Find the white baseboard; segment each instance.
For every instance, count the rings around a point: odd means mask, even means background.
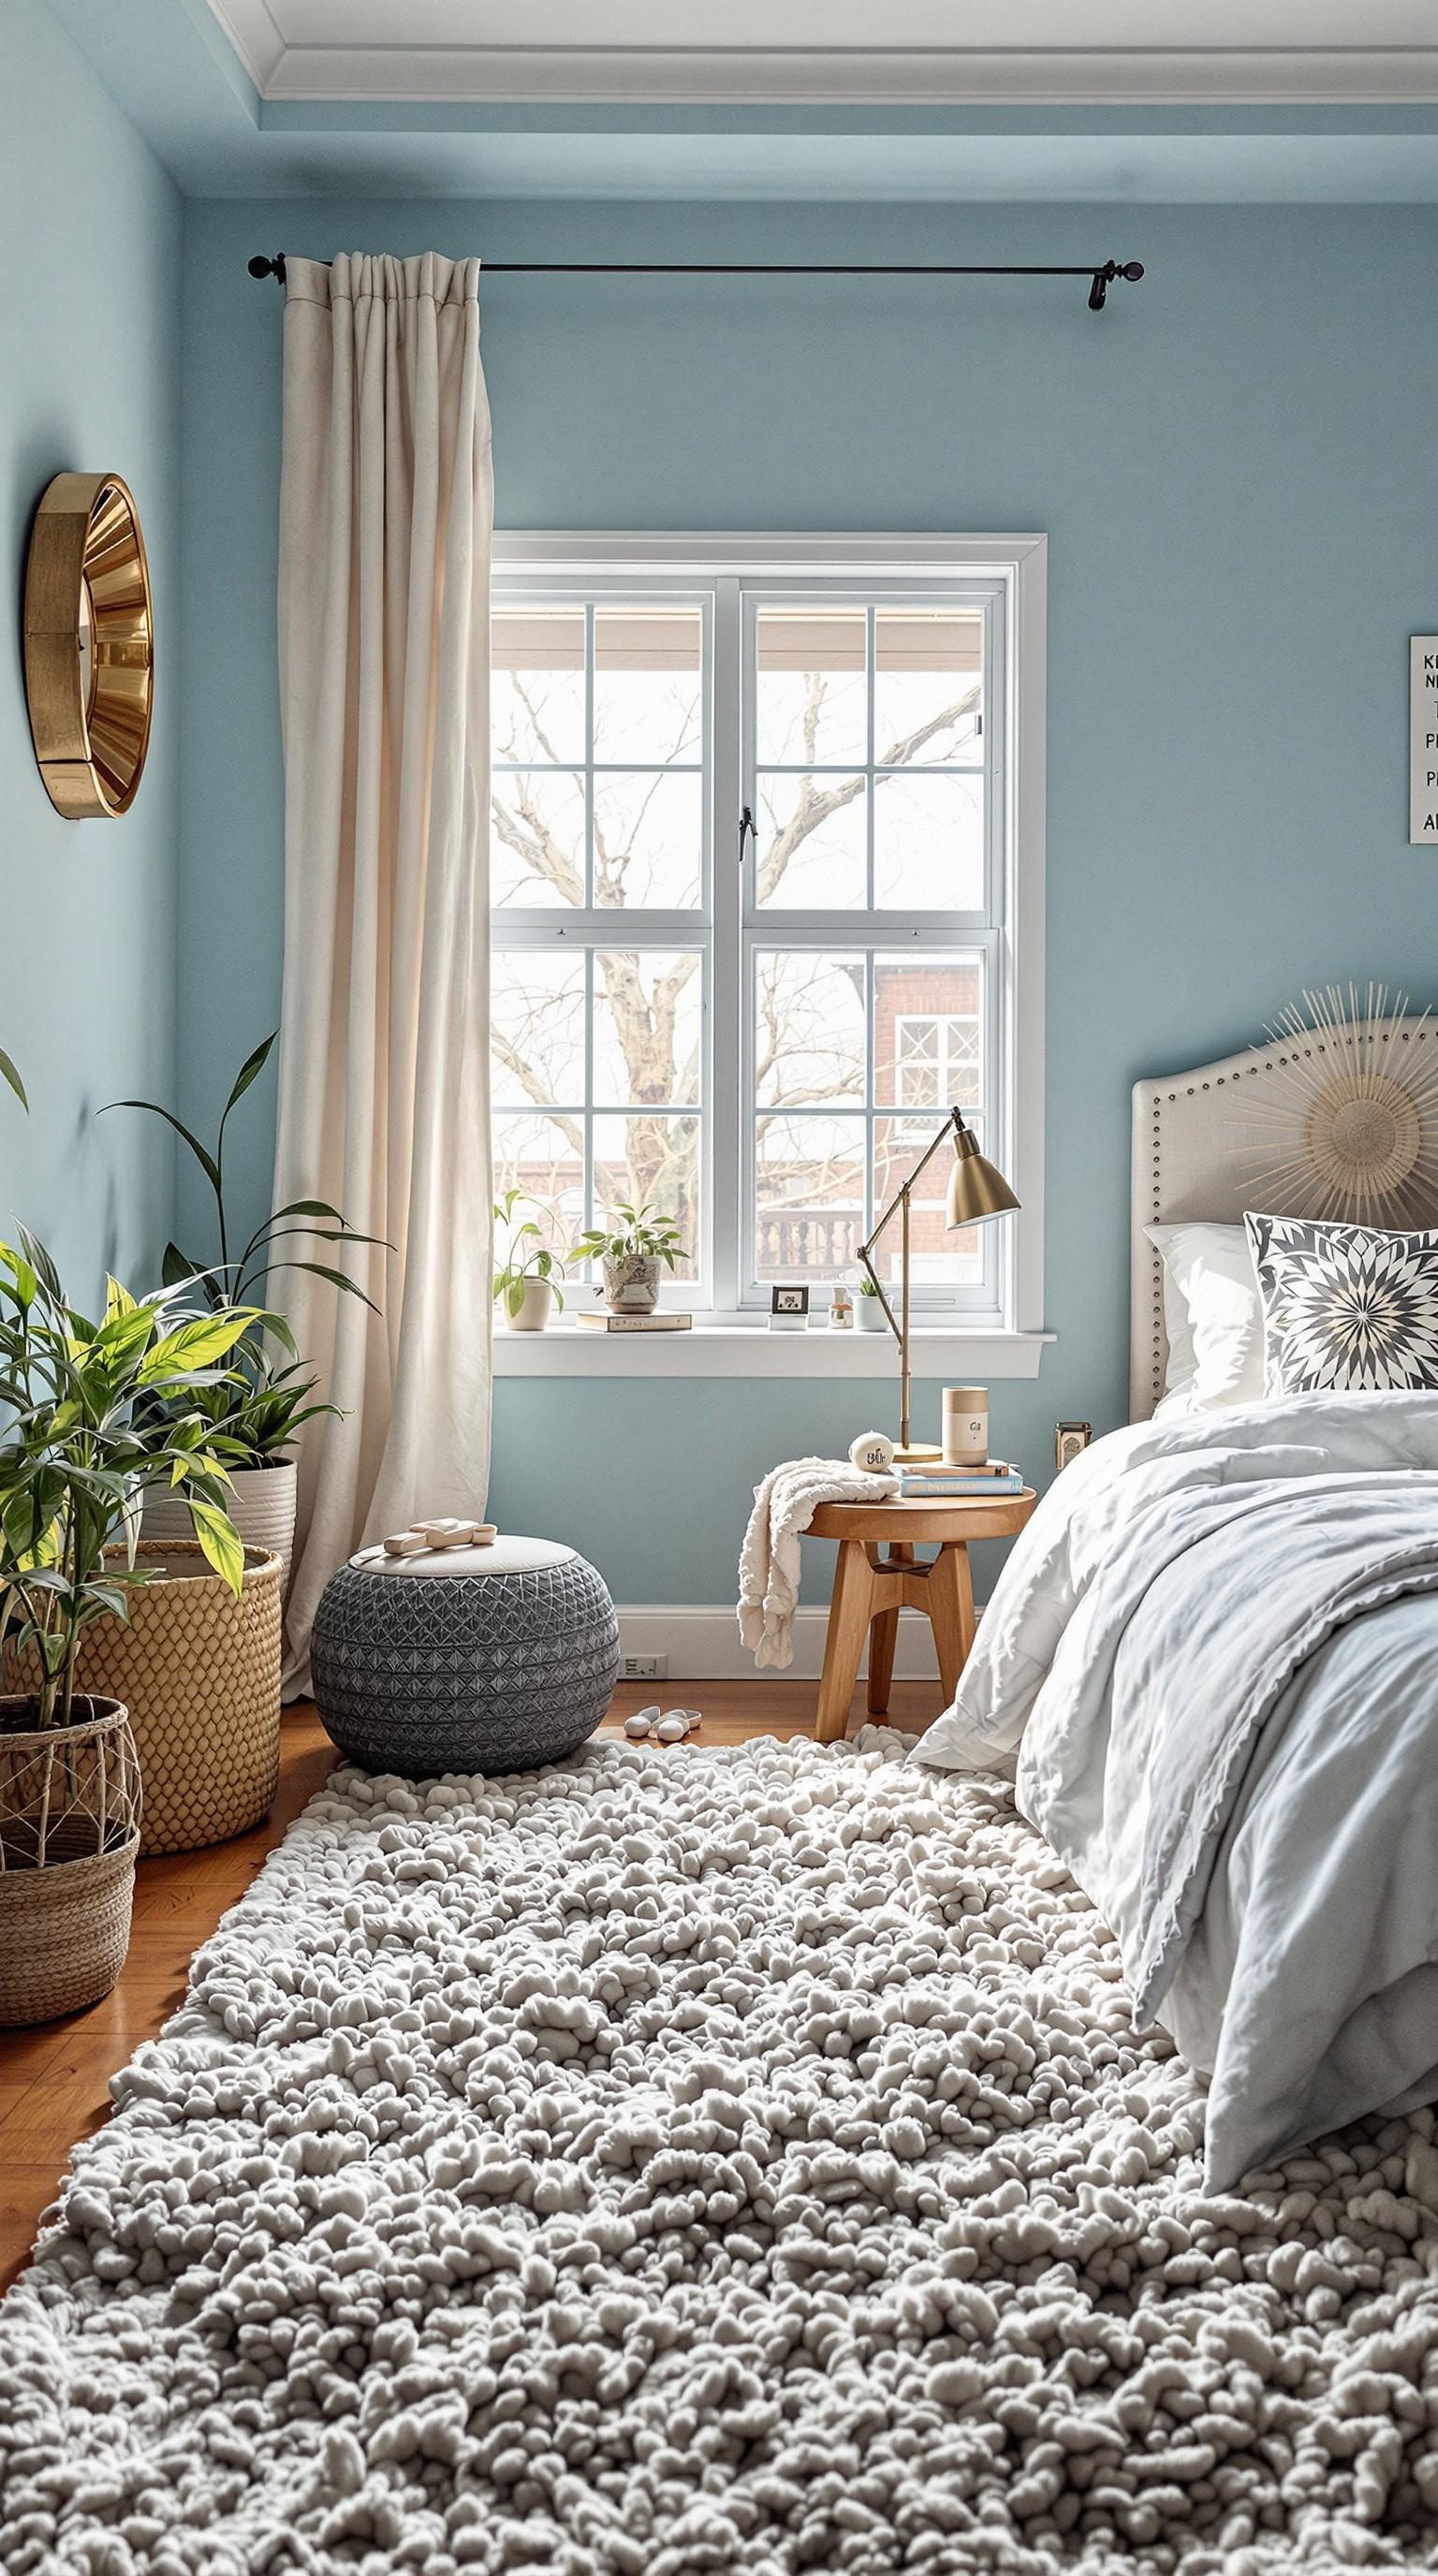
[[[662,1654],[668,1657],[668,1679],[753,1679],[759,1677],[752,1655],[740,1639],[734,1608],[708,1605],[632,1605],[619,1608],[622,1654]],[[900,1612],[894,1667],[896,1679],[938,1679],[931,1625],[920,1611]],[[828,1615],[827,1604],[799,1607],[794,1619],[794,1662],[776,1678],[816,1680],[821,1672]]]

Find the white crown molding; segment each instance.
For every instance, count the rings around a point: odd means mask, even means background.
[[[267,102],[514,104],[570,106],[770,104],[819,107],[1264,106],[1416,105],[1438,102],[1438,46],[1373,48],[964,50],[645,48],[354,46],[288,47],[279,40],[266,0],[210,0],[210,6]]]
[[[209,9],[261,98],[272,94],[272,84],[282,73],[288,50],[266,0],[208,0]]]

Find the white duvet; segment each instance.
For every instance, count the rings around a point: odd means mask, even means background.
[[[966,1768],[1019,1745],[1017,1799],[1115,1930],[1139,2011],[1169,2027],[1188,2059],[1211,2073],[1206,2180],[1221,2190],[1258,2164],[1365,2113],[1438,2097],[1438,1395],[1282,1398],[1228,1413],[1136,1426],[1097,1443],[1058,1479],[1014,1549],[987,1610],[954,1707],[922,1740],[918,1760]]]

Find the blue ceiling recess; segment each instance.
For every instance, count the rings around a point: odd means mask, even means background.
[[[201,0],[53,0],[50,5],[185,194],[198,197],[319,196],[935,201],[1438,203],[1438,106],[943,109],[564,106],[262,100]]]

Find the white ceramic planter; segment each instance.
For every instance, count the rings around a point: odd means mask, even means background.
[[[533,1276],[524,1282],[523,1297],[517,1313],[511,1312],[506,1301],[499,1301],[507,1329],[513,1332],[542,1332],[550,1321],[553,1305],[553,1289],[550,1281]]]
[[[854,1301],[856,1328],[864,1331],[884,1333],[888,1328],[883,1308],[878,1298],[856,1295]]]
[[[294,1543],[297,1493],[297,1470],[293,1460],[274,1465],[233,1470],[226,1508],[241,1540],[248,1547],[279,1556],[282,1562],[281,1599],[288,1587]],[[188,1508],[180,1496],[155,1487],[145,1497],[141,1534],[146,1541],[188,1542],[194,1535]]]

